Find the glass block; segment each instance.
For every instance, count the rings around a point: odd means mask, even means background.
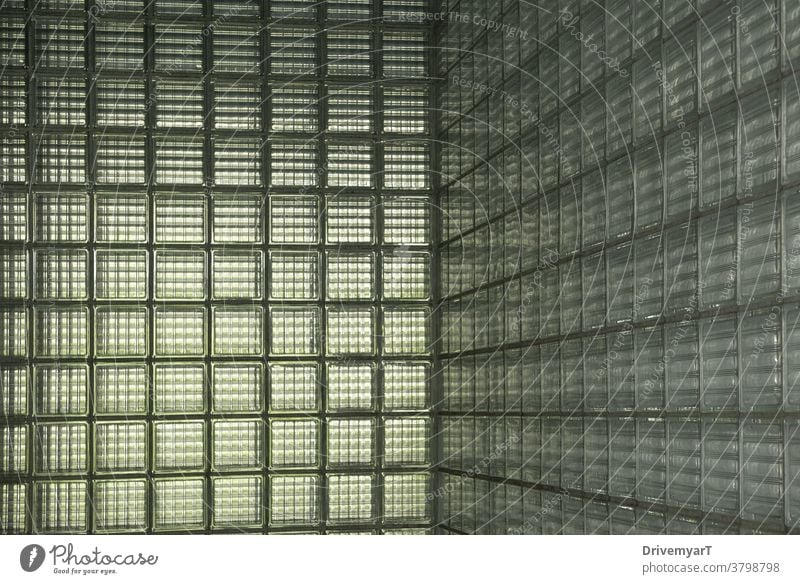
[[[38,22],[35,31],[36,60],[38,67],[50,67],[65,70],[70,70],[75,73],[82,72],[84,65],[84,57],[83,44],[86,34],[83,20],[61,20],[45,19]]]
[[[390,197],[385,199],[383,203],[384,223],[384,242],[388,244],[406,245],[423,244],[430,242],[430,203],[426,198],[403,197]]]
[[[217,129],[250,130],[261,130],[261,88],[259,84],[248,85],[243,83],[231,83],[219,82],[214,85],[214,124]]]
[[[52,308],[52,309],[36,309],[36,352],[38,356],[48,357],[85,356],[88,351],[88,310],[84,308]]]
[[[317,200],[313,197],[270,196],[269,200],[270,216],[270,239],[272,243],[303,244],[312,244],[318,241],[318,225]]]
[[[218,477],[213,479],[213,501],[214,525],[218,527],[236,527],[259,526],[262,522],[262,510],[264,506],[262,499],[262,482],[261,477]]]
[[[386,520],[399,520],[420,521],[428,519],[429,511],[426,494],[428,494],[430,477],[427,473],[419,473],[415,474],[384,474],[384,515]]]
[[[258,29],[248,22],[246,25],[238,25],[234,26],[226,25],[218,26],[214,29],[213,44],[214,72],[259,73],[260,49],[260,38]]]
[[[146,423],[134,422],[132,423],[98,423],[95,428],[95,464],[97,472],[111,472],[144,471],[146,467]]]
[[[65,250],[61,251],[37,251],[35,255],[36,297],[40,299],[77,300],[86,298],[87,290],[86,285],[88,256],[86,251],[76,250]]]
[[[429,101],[428,89],[424,87],[386,87],[384,91],[384,133],[417,134],[427,133],[428,129]]]
[[[27,120],[26,109],[26,102],[27,92],[26,81],[23,75],[7,73],[0,82],[0,124],[11,126],[24,126]],[[2,40],[0,40],[0,46],[2,46]]]
[[[392,253],[384,253],[382,257],[383,261],[383,297],[388,300],[424,300],[429,297],[430,285],[430,258],[428,254],[408,252],[402,253],[396,251]]]
[[[301,142],[289,142],[273,140],[270,144],[271,185],[276,186],[303,187],[316,187],[319,182],[319,174],[317,156],[317,147],[315,143]]]
[[[204,422],[155,422],[155,470],[177,470],[182,471],[203,470],[206,459],[204,449]]]
[[[312,364],[278,363],[269,363],[270,409],[278,411],[301,410],[315,410],[317,406],[318,395],[317,386],[318,382],[316,365]]]
[[[0,298],[5,300],[10,299],[22,299],[26,298],[28,289],[27,284],[27,255],[25,251],[21,249],[5,249],[0,251]]]
[[[385,32],[383,40],[383,68],[385,77],[393,77],[415,79],[424,78],[426,74],[426,41],[424,32],[402,31],[404,32]]]
[[[328,131],[333,132],[347,132],[368,133],[372,131],[373,125],[372,121],[374,108],[372,90],[359,85],[353,86],[341,86],[331,85],[328,92]]]
[[[29,471],[27,454],[29,443],[28,439],[29,431],[27,426],[5,426],[0,431],[0,472],[11,475],[18,474],[25,474]]]
[[[134,184],[141,185],[145,183],[145,139],[143,131],[141,135],[115,136],[104,134],[97,141],[97,149],[95,162],[95,179],[98,184]]]
[[[95,293],[98,300],[144,300],[147,295],[147,255],[145,251],[131,251],[116,250],[112,251],[97,251],[95,269]]]
[[[329,409],[334,410],[365,409],[373,409],[373,390],[374,368],[373,364],[327,363],[327,404]]]
[[[25,241],[28,234],[27,199],[26,194],[14,194],[7,192],[2,192],[0,195],[0,238],[9,242],[16,241]]]
[[[313,73],[317,66],[316,34],[312,28],[299,28],[283,29],[272,28],[270,35],[270,47],[272,51],[270,61],[270,72],[274,75],[285,75],[298,76]]]
[[[328,5],[328,18],[336,20],[357,21],[367,20],[371,14],[371,2],[368,0],[329,0]]]
[[[36,237],[37,241],[56,242],[85,242],[87,238],[88,214],[88,203],[86,195],[38,195],[36,199]]]
[[[430,155],[428,144],[423,142],[389,142],[384,145],[384,167],[383,184],[386,189],[427,189],[430,185],[429,181]]]
[[[97,103],[96,107],[97,125],[102,126],[120,126],[143,127],[145,123],[145,104],[145,83],[138,79],[106,79],[100,78],[95,83],[96,97]]]
[[[253,195],[238,195],[234,197],[226,196],[218,196],[214,197],[213,214],[213,243],[248,243],[257,244],[262,242],[262,197]]]
[[[262,284],[263,280],[262,261],[263,257],[261,252],[213,252],[213,299],[241,298],[260,299],[262,295]]]
[[[161,356],[197,355],[201,356],[205,350],[205,308],[156,308],[156,353]]]
[[[96,198],[96,237],[98,242],[119,242],[142,243],[147,241],[147,198],[143,195],[120,195],[98,194]]]
[[[385,454],[384,465],[423,465],[429,463],[428,448],[430,437],[430,418],[388,418],[384,420],[385,446],[384,450]]]
[[[0,137],[0,181],[7,183],[25,183],[28,179],[26,160],[26,140],[24,136],[16,136],[7,134]]]
[[[203,168],[203,140],[199,138],[170,136],[156,139],[156,156],[155,167],[158,184],[171,184],[202,185],[204,181]]]
[[[82,184],[86,181],[86,145],[85,138],[82,134],[72,133],[73,134],[43,135],[34,138],[36,151],[35,156],[36,167],[35,172],[36,180],[41,183],[52,183],[61,184],[65,183]]]
[[[27,312],[23,309],[7,308],[5,309],[0,309],[0,331],[2,331],[2,335],[0,335],[0,355],[8,357],[13,356],[26,356],[28,347],[27,338],[28,323]]]
[[[95,28],[95,50],[96,68],[101,71],[134,71],[143,69],[145,48],[144,28],[141,23],[119,23],[99,18]]]
[[[334,253],[330,252],[326,255],[327,263],[327,280],[326,287],[328,300],[371,300],[374,296],[374,255],[370,253]]]
[[[291,18],[298,19],[314,19],[316,16],[317,3],[312,0],[274,0],[270,7],[270,16],[274,19],[287,19]]]
[[[145,365],[115,365],[97,365],[95,372],[95,408],[97,414],[143,414],[146,410],[146,399],[148,383]]]
[[[215,355],[260,355],[262,351],[263,321],[262,307],[253,307],[225,308],[215,307],[212,314],[213,324],[213,343]]]
[[[263,433],[261,420],[237,420],[235,421],[214,421],[213,426],[213,464],[215,469],[231,469],[260,468],[262,464]]]
[[[37,108],[40,124],[45,125],[50,124],[54,125],[83,126],[86,120],[85,106],[87,99],[86,83],[82,80],[62,79],[40,79],[38,83]]]
[[[97,357],[145,356],[147,344],[147,309],[135,307],[97,307],[96,312],[96,322],[95,343]]]
[[[58,533],[75,533],[85,531],[87,527],[87,486],[85,481],[48,481],[35,484],[35,504],[33,512],[36,528],[40,531]]]
[[[4,366],[0,372],[0,386],[3,390],[0,394],[0,415],[4,417],[9,417],[17,415],[27,415],[28,411],[28,371],[26,367],[22,366]]]
[[[250,364],[242,364],[238,363],[233,365],[219,364],[213,364],[213,386],[212,391],[214,412],[251,412],[260,411],[262,406],[262,394],[263,372],[262,365],[258,363]]]
[[[318,466],[318,422],[314,420],[293,420],[273,419],[270,423],[271,438],[270,443],[270,464],[271,468]]]
[[[316,86],[287,84],[272,88],[271,102],[272,108],[271,127],[274,132],[317,132],[319,112],[319,100]]]
[[[160,128],[199,128],[203,126],[205,117],[203,96],[204,86],[202,79],[188,81],[164,80],[155,81],[155,95],[150,98],[149,105],[156,104],[156,126]]]
[[[327,198],[326,216],[327,220],[326,241],[329,244],[370,243],[374,242],[375,201],[372,197],[332,196]]]
[[[0,531],[5,534],[24,533],[26,528],[26,518],[28,515],[27,507],[28,503],[27,498],[27,487],[23,484],[4,484],[0,486]]]
[[[180,530],[196,528],[202,528],[205,522],[204,479],[199,479],[185,478],[181,479],[164,479],[155,481],[155,528],[163,530],[174,529]]]
[[[374,173],[373,169],[374,155],[371,144],[353,143],[332,143],[327,145],[327,181],[329,187],[353,187],[372,188],[374,181]]]
[[[110,480],[108,481],[97,481],[94,486],[94,495],[93,502],[95,513],[95,528],[101,532],[128,531],[139,531],[145,529],[147,512],[146,497],[147,482],[143,480]]]
[[[384,353],[389,354],[425,354],[429,351],[428,344],[428,323],[429,315],[426,309],[384,309],[384,320],[383,332],[384,344]]]
[[[270,481],[270,523],[278,525],[283,524],[315,524],[319,519],[319,503],[318,480],[317,476],[271,476]]]
[[[373,464],[374,456],[374,433],[375,429],[374,420],[368,419],[333,419],[328,420],[328,464],[332,466],[367,466]]]
[[[270,295],[271,299],[285,299],[289,300],[304,299],[313,299],[317,298],[318,262],[317,254],[299,253],[285,253],[273,252],[270,256],[270,280],[271,284]]]
[[[328,485],[327,494],[328,498],[329,520],[333,522],[358,522],[369,521],[373,519],[373,493],[374,489],[373,482],[375,478],[371,475],[342,475],[336,474],[328,476]]]
[[[201,300],[205,298],[206,271],[205,267],[206,259],[205,252],[175,251],[156,251],[156,297],[160,300]]]
[[[37,461],[36,470],[38,474],[83,473],[88,470],[87,441],[87,425],[82,423],[54,423],[37,425],[37,443],[36,447],[37,455]]]
[[[373,339],[375,334],[374,312],[371,308],[355,309],[328,308],[326,316],[327,327],[326,336],[326,352],[333,355],[354,354],[372,354],[374,347]]]
[[[34,389],[36,413],[42,415],[77,415],[86,414],[87,406],[88,371],[85,365],[59,364],[61,365],[40,365],[35,367],[34,374]]]
[[[167,73],[177,72],[190,73],[201,73],[202,67],[203,43],[198,40],[203,37],[201,24],[182,25],[174,23],[156,25],[154,46],[155,50],[155,69]],[[194,4],[193,9],[199,16],[200,8],[199,4]],[[178,10],[179,14],[184,14],[183,10]]]
[[[155,366],[155,411],[159,413],[181,413],[202,412],[204,408],[204,389],[205,373],[203,364],[160,364]]]
[[[261,151],[262,145],[258,139],[232,139],[217,138],[214,147],[215,156],[214,169],[215,183],[220,185],[251,186],[257,186],[262,184],[261,172],[262,168],[262,155]]]
[[[313,307],[305,308],[286,308],[270,307],[271,345],[271,352],[276,355],[303,355],[316,354],[319,350],[319,310]]]

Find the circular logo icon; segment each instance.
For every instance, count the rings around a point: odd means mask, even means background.
[[[20,564],[23,570],[27,572],[33,572],[40,568],[45,559],[45,551],[43,547],[37,544],[30,544],[23,548],[20,554]]]

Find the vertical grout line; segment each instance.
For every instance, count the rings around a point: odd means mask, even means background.
[[[25,256],[27,264],[26,269],[26,298],[23,309],[26,326],[25,356],[26,380],[26,402],[27,408],[25,420],[29,438],[25,453],[27,457],[25,491],[25,533],[37,533],[37,528],[34,471],[36,460],[37,429],[33,415],[35,404],[34,388],[35,318],[33,298],[35,286],[34,249],[34,233],[36,229],[34,194],[33,186],[35,169],[34,164],[35,157],[33,128],[36,117],[35,40],[36,19],[32,16],[25,24],[25,34],[26,64],[25,79],[27,91],[25,129],[26,176],[27,180],[26,197],[26,211]],[[32,11],[34,0],[24,0],[29,15]]]
[[[271,492],[270,479],[270,449],[271,445],[270,416],[271,398],[270,394],[271,380],[269,374],[271,343],[271,319],[269,297],[271,278],[271,265],[269,239],[270,233],[268,207],[271,174],[269,150],[269,135],[271,124],[272,87],[269,76],[269,31],[267,3],[260,3],[259,12],[259,42],[260,56],[259,65],[261,77],[260,91],[261,139],[260,149],[262,164],[262,179],[261,202],[259,210],[259,237],[261,238],[262,266],[263,273],[260,280],[262,286],[263,336],[261,361],[263,369],[259,388],[263,438],[262,453],[262,468],[261,509],[265,511],[261,518],[263,534],[269,533],[271,514],[269,498]]]

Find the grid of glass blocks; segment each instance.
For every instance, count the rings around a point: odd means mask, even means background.
[[[60,1],[28,9],[16,1],[0,26],[0,355],[0,533],[281,531],[386,531],[429,526],[433,517],[425,506],[412,513],[418,491],[391,478],[426,474],[432,458],[417,445],[420,434],[430,443],[430,426],[394,429],[396,415],[430,422],[432,197],[429,51],[431,22],[408,22],[397,14],[422,10],[419,0],[380,3],[271,1],[260,7],[223,0],[157,0],[143,10],[127,0],[114,4],[112,18],[99,18]]]

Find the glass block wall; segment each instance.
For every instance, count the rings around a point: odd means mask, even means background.
[[[439,28],[442,123],[442,375],[445,394],[441,412],[442,450],[434,499],[441,502],[440,529],[448,533],[785,533],[800,528],[800,402],[799,303],[800,163],[800,95],[793,71],[800,56],[800,4],[787,0],[650,0],[564,0],[549,2],[463,0],[451,4]]]
[[[264,1],[236,0],[88,0],[5,0],[0,15],[0,532],[18,533],[210,532],[424,532],[430,527],[431,329],[430,22],[407,17],[424,9],[423,0]]]

